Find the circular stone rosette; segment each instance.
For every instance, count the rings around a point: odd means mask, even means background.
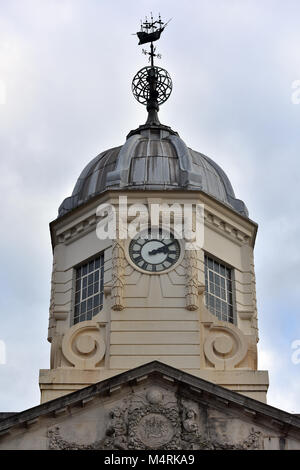
[[[159,448],[169,443],[172,439],[174,435],[175,431],[171,422],[168,418],[162,415],[155,413],[151,413],[144,416],[140,421],[136,429],[137,436],[145,446],[154,449]]]
[[[180,441],[181,427],[178,409],[175,407],[167,408],[167,409],[161,406],[154,405],[133,410],[130,414],[129,419],[129,448],[134,449],[175,449],[180,448]]]

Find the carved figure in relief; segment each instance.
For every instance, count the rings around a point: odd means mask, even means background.
[[[183,425],[184,429],[188,432],[195,432],[195,434],[198,430],[198,425],[196,421],[196,416],[197,418],[195,411],[191,408],[186,411],[186,417],[183,421]]]
[[[120,405],[111,410],[109,414],[110,420],[106,432],[106,437],[100,441],[95,441],[88,444],[79,444],[75,442],[69,442],[61,436],[59,426],[48,430],[49,449],[84,449],[135,450],[151,449],[190,450],[205,449],[209,450],[218,449],[263,449],[262,438],[262,433],[252,428],[247,438],[242,441],[234,443],[230,442],[230,435],[224,441],[212,440],[207,434],[207,430],[199,430],[199,405],[193,401],[167,396],[163,390],[155,386],[150,388],[143,394],[133,394]]]

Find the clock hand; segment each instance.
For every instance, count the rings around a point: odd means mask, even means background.
[[[173,241],[167,245],[164,245],[160,247],[149,252],[147,253],[150,255],[154,255],[161,252],[166,253],[164,254],[168,253],[169,249],[167,248],[175,242]]]
[[[160,247],[151,251],[149,251],[149,255],[154,255],[161,252],[165,252],[165,248],[167,247],[163,246],[161,247]]]

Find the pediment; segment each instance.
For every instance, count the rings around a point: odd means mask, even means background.
[[[275,440],[278,445],[289,435],[293,442],[298,442],[300,448],[300,418],[281,411],[158,362],[153,362],[103,381],[0,421],[0,448],[91,449],[139,449],[171,449],[263,449]]]

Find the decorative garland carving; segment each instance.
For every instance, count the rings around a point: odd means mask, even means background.
[[[66,359],[74,366],[81,369],[89,369],[97,367],[104,356],[106,347],[100,330],[101,326],[99,322],[85,321],[75,325],[69,329],[63,338],[62,345],[62,352]]]
[[[112,251],[112,282],[111,293],[112,309],[120,311],[124,309],[123,297],[124,285],[124,261],[125,257],[123,241],[121,240],[115,240],[113,244]]]
[[[199,295],[198,291],[199,287],[198,275],[197,258],[197,250],[185,250],[186,270],[186,306],[187,310],[194,311],[199,308],[199,299],[198,295]]]
[[[129,400],[110,411],[110,422],[106,430],[106,437],[100,441],[95,441],[89,444],[79,444],[75,442],[69,442],[61,437],[58,425],[48,431],[49,449],[62,450],[89,450],[93,449],[106,450],[151,450],[155,449],[172,450],[193,450],[204,449],[208,450],[223,449],[242,450],[263,448],[262,439],[262,433],[254,430],[253,428],[246,439],[238,443],[222,442],[210,438],[208,430],[200,430],[199,411],[199,405],[192,401],[178,398],[171,399],[164,396],[164,391],[153,385],[148,390],[145,396],[134,394]]]

